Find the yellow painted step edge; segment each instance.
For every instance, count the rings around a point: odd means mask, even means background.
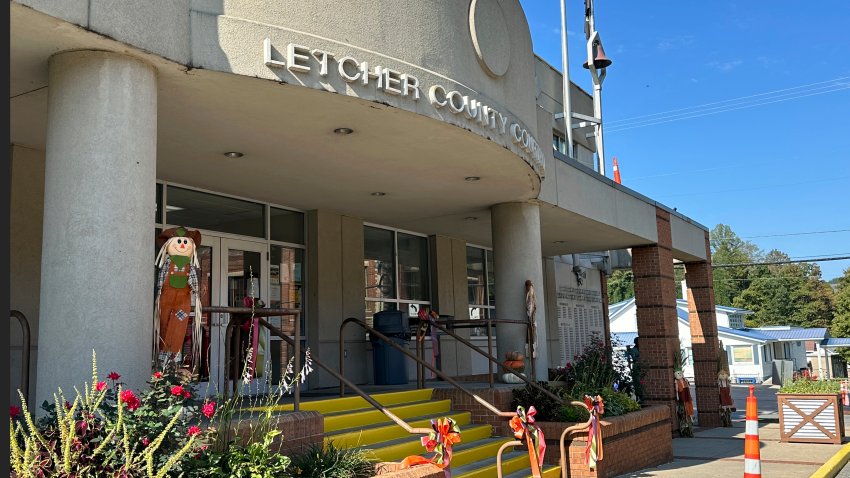
[[[522,456],[517,456],[503,461],[502,465],[503,474],[506,475],[520,470],[525,468],[530,470],[527,454]],[[452,476],[455,478],[492,478],[497,476],[496,465],[492,463],[492,465],[476,470]],[[452,463],[454,464],[454,459]]]
[[[398,461],[407,456],[427,453],[421,444],[419,436],[411,435],[411,440],[379,448],[371,448],[375,456],[382,461]],[[488,438],[492,435],[492,427],[488,425],[477,425],[461,432],[461,436],[470,442]],[[453,463],[457,458],[457,454],[454,454]],[[463,450],[467,452],[471,450]]]
[[[504,442],[511,440],[506,438],[502,440],[495,441],[471,448],[464,449],[453,454],[452,464],[457,467],[489,458],[495,457],[498,450]]]
[[[321,413],[330,413],[369,408],[372,406],[362,398],[358,396],[343,397],[306,401],[301,402],[300,409],[305,410],[317,411]],[[383,393],[371,395],[377,402],[383,405],[392,405],[404,403],[431,400],[433,389],[422,389],[420,390],[409,390]],[[284,404],[271,407],[272,411],[291,411],[294,409],[293,404]],[[265,411],[268,407],[254,407],[245,409],[249,411]]]
[[[351,413],[328,416],[324,416],[324,430],[326,434],[330,432],[371,424],[382,423],[390,423],[390,419],[384,415],[381,411],[374,409],[370,409]],[[421,403],[401,405],[388,407],[390,411],[399,417],[404,419],[414,417],[446,413],[450,412],[451,400],[440,400]]]
[[[850,460],[850,442],[839,449],[837,453],[828,460],[817,470],[809,478],[834,478]]]
[[[339,446],[344,446],[347,444],[356,444],[356,446],[367,446],[371,444],[388,441],[408,435],[406,431],[393,422],[384,426],[372,428],[351,431],[327,435],[324,440],[326,444],[332,442]],[[458,412],[445,415],[455,420],[458,425],[462,427],[468,425],[471,421],[471,412]],[[408,422],[412,427],[421,428],[430,428],[430,418]]]

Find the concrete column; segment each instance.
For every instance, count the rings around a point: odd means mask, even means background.
[[[149,65],[131,57],[104,51],[75,51],[54,55],[49,62],[49,85],[40,302],[40,320],[37,400],[50,399],[59,386],[72,399],[74,386],[91,379],[91,353],[96,349],[100,376],[115,370],[128,387],[140,387],[151,373],[153,308],[157,95],[156,71]]]
[[[720,405],[717,378],[717,371],[719,356],[719,345],[713,284],[709,238],[706,231],[706,262],[686,263],[686,274],[688,310],[693,354],[697,408],[700,427],[718,427],[722,425],[719,414]]]
[[[637,323],[639,338],[640,361],[646,373],[645,382],[645,401],[649,404],[666,404],[671,410],[671,426],[673,430],[678,429],[676,414],[676,395],[673,372],[674,366],[674,355],[680,348],[672,251],[672,242],[669,212],[656,208],[656,221],[658,232],[658,245],[636,247],[632,248],[632,255]]]
[[[536,378],[540,380],[547,380],[548,354],[546,331],[545,304],[541,243],[539,206],[531,203],[503,203],[492,207],[492,232],[494,253],[496,312],[497,318],[509,320],[527,320],[525,297],[525,280],[531,280],[535,289],[537,307],[535,319],[537,335]],[[526,331],[524,326],[518,325],[499,324],[496,329],[498,357],[503,360],[506,352],[526,350]]]

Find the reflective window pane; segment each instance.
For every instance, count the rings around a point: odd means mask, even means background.
[[[466,251],[467,276],[468,288],[468,304],[485,304],[486,296],[485,267],[485,251],[480,248],[467,246]]]
[[[257,237],[265,237],[265,220],[264,216],[265,208],[262,204],[196,191],[175,187],[168,187],[167,202],[165,209],[167,223],[171,224],[241,235]]]
[[[270,245],[270,308],[276,308],[301,309],[304,283],[304,250],[274,245]],[[281,328],[286,333],[291,336],[294,332],[294,317],[284,317],[286,318],[276,317],[269,318],[270,323]],[[300,335],[305,335],[305,322],[303,313],[300,320]]]
[[[398,233],[398,258],[399,268],[398,279],[400,295],[400,299],[428,301],[429,297],[428,248],[428,241],[426,237],[416,236],[402,233]]]
[[[299,212],[275,208],[270,208],[270,236],[271,240],[286,242],[296,244],[304,244],[304,214]]]
[[[486,253],[487,274],[488,294],[488,305],[495,306],[495,281],[494,266],[493,255],[492,251],[485,251]]]
[[[162,215],[163,185],[158,183],[156,185],[156,206],[155,219],[155,223],[162,223]]]
[[[395,298],[395,282],[393,233],[392,231],[366,226],[364,230],[364,269],[367,298]]]

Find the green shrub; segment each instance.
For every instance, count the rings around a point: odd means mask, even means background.
[[[360,448],[338,448],[331,442],[326,445],[316,444],[312,445],[306,453],[293,457],[292,464],[291,476],[295,477],[314,478],[366,478],[374,475],[374,459],[371,451]]]
[[[600,395],[603,399],[604,407],[604,417],[611,417],[623,415],[627,413],[637,411],[641,408],[639,404],[627,394],[621,392],[617,392],[611,388],[605,388]]]
[[[531,385],[527,385],[523,388],[513,390],[513,399],[511,403],[512,410],[516,410],[517,406],[522,406],[527,410],[533,405],[537,411],[535,419],[539,421],[553,421],[558,420],[559,409],[561,408],[561,403]],[[552,387],[545,382],[537,382],[541,387],[557,396],[563,397],[566,390],[562,387]]]
[[[786,384],[780,388],[779,393],[798,393],[821,394],[825,394],[840,393],[840,381],[836,380],[812,380],[807,378],[803,378]]]

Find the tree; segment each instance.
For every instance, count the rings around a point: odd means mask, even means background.
[[[837,281],[838,285],[833,298],[833,302],[834,306],[832,323],[830,329],[831,336],[836,337],[850,337],[850,267],[848,267]],[[846,359],[850,359],[850,348],[838,349],[842,356]]]
[[[713,264],[729,264],[754,262],[760,260],[761,252],[756,245],[739,237],[728,225],[719,224],[710,232],[710,244]],[[734,301],[749,285],[749,267],[734,267],[730,268],[713,268],[715,300],[718,305],[733,305]]]
[[[759,266],[750,267],[748,285],[733,301],[735,306],[751,310],[755,313],[747,319],[747,326],[780,325],[789,325],[803,327],[829,327],[833,316],[832,290],[821,278],[820,268],[815,264],[800,263]],[[788,255],[778,250],[772,250],[765,257],[765,261],[770,262],[786,261],[790,259]]]
[[[634,278],[632,270],[615,270],[608,280],[608,294],[610,303],[616,303],[634,297]]]

